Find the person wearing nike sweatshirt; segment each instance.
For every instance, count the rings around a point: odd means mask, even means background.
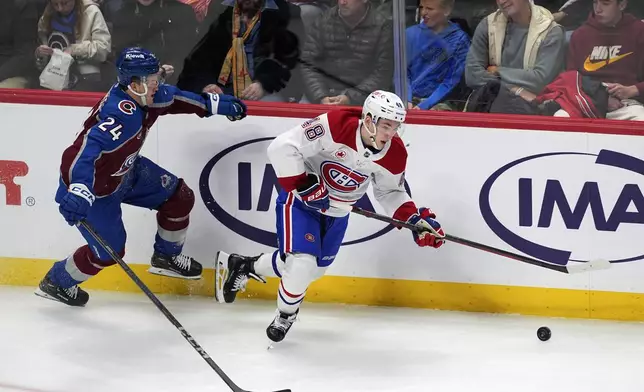
[[[407,60],[408,96],[409,108],[414,109],[433,110],[450,109],[449,105],[443,101],[460,82],[463,77],[466,59],[470,44],[470,38],[457,24],[449,21],[449,17],[454,5],[454,0],[421,0],[419,6],[421,22],[408,28],[406,32],[406,48]]]
[[[573,33],[568,49],[567,60],[567,70],[574,70],[603,82],[610,96],[607,118],[612,119],[644,121],[644,43],[644,22],[632,15],[624,12],[629,0],[594,0],[592,13],[584,24]],[[567,114],[558,112],[554,116],[564,116]]]

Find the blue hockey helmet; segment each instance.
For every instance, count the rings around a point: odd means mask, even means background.
[[[160,68],[159,61],[153,53],[145,49],[138,47],[130,47],[132,48],[127,48],[122,51],[116,63],[118,74],[118,81],[120,85],[127,86],[131,84],[133,78],[139,78],[143,79],[150,75],[158,73]]]

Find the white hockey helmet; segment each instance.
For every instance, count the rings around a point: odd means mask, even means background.
[[[376,125],[379,119],[383,118],[402,123],[405,121],[406,115],[406,109],[401,99],[396,94],[386,91],[380,90],[376,90],[367,97],[363,105],[362,116],[363,120],[369,114]]]

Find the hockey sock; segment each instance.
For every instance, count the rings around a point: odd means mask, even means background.
[[[305,291],[300,294],[293,293],[284,288],[284,281],[282,280],[279,287],[278,292],[277,306],[280,312],[288,314],[293,314],[299,309],[300,305],[304,299],[306,293]]]
[[[154,248],[156,252],[170,256],[175,256],[181,253],[186,237],[189,224],[189,215],[194,205],[194,194],[190,188],[180,179],[176,189],[172,196],[158,208],[157,219],[158,229],[155,238]]]
[[[112,260],[100,260],[93,254],[88,245],[84,245],[78,249],[71,255],[67,259],[56,262],[52,268],[48,273],[49,279],[55,284],[63,288],[68,288],[83,282],[98,274],[103,269],[116,263]],[[117,253],[122,257],[125,255],[125,251],[121,250]]]
[[[62,260],[55,263],[54,264],[48,273],[49,279],[57,286],[64,288],[69,288],[81,283],[82,281],[77,280],[72,277],[70,273],[67,269],[67,264],[69,263],[73,264],[73,256],[70,256],[68,259]],[[74,264],[70,269],[77,269]]]
[[[284,262],[281,260],[278,249],[272,253],[268,253],[262,254],[258,260],[254,263],[253,268],[254,272],[260,276],[275,277],[282,277],[282,273],[284,266]]]
[[[162,230],[159,226],[159,230],[155,237],[154,250],[159,253],[170,256],[174,256],[178,255],[182,252],[183,244],[183,240],[175,242],[169,241],[163,237],[160,233]],[[169,238],[166,235],[165,238]]]
[[[305,296],[309,285],[320,276],[324,272],[326,268],[321,268],[317,266],[317,261],[316,256],[300,253],[294,254],[287,254],[279,287],[278,292],[277,304],[280,311],[287,314],[294,314],[299,308]]]

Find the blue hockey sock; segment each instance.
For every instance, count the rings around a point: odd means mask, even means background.
[[[79,281],[72,278],[68,271],[66,270],[65,266],[68,261],[67,259],[54,263],[54,264],[48,273],[48,277],[54,284],[63,288],[69,288],[83,282]]]
[[[155,239],[154,250],[159,253],[169,256],[176,256],[180,254],[183,247],[183,243],[172,242],[162,239],[157,232]]]

